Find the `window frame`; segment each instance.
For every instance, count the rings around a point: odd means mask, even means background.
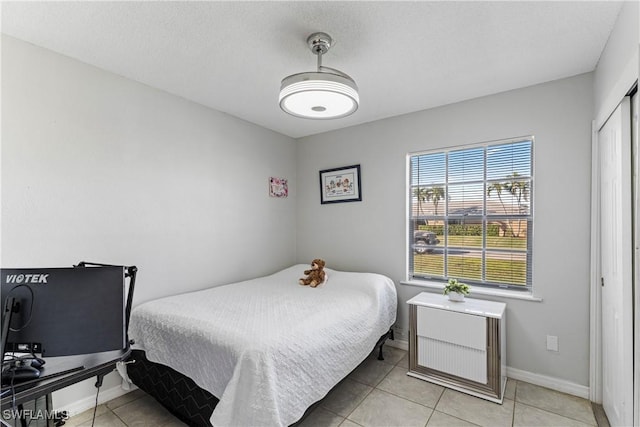
[[[451,224],[450,220],[457,220],[464,218],[475,220],[483,224],[482,231],[482,246],[476,249],[482,253],[482,279],[478,280],[456,277],[473,286],[482,293],[490,294],[494,292],[501,294],[526,294],[533,295],[533,259],[534,253],[533,242],[535,221],[534,216],[535,205],[534,201],[535,141],[535,135],[528,135],[518,137],[454,146],[444,147],[407,153],[406,158],[405,215],[406,257],[406,279],[403,283],[414,285],[432,287],[445,284],[448,278],[446,268],[443,267],[445,276],[425,276],[415,275],[413,261],[415,256],[413,232],[416,226],[411,223],[421,216],[412,216],[414,207],[413,203],[412,159],[418,156],[433,154],[443,154],[445,158],[445,179],[442,185],[445,189],[445,196],[443,200],[443,215],[424,215],[424,219],[433,219],[442,221],[445,234],[443,238],[448,235],[446,224]],[[522,178],[529,182],[528,196],[529,200],[528,215],[507,214],[487,215],[487,185],[500,181],[504,181],[506,177],[501,179],[488,179],[487,168],[487,151],[492,147],[523,142],[531,142],[529,157],[530,174]],[[486,280],[486,253],[494,251],[498,248],[487,247],[487,227],[490,222],[497,219],[519,220],[527,222],[527,231],[525,284],[503,283]],[[450,186],[471,184],[475,182],[483,185],[482,207],[482,214],[467,215],[463,216],[450,214],[448,210],[449,200],[448,194]],[[453,152],[465,150],[473,150],[479,148],[483,150],[482,161],[483,177],[481,181],[475,180],[449,181],[449,155]],[[445,242],[442,247],[446,255],[449,247]],[[447,264],[447,256],[443,254],[443,263]],[[426,185],[418,185],[414,188],[424,187]],[[508,254],[517,252],[506,250]]]

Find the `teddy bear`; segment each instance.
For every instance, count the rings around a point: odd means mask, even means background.
[[[311,263],[311,269],[305,270],[304,273],[308,277],[299,279],[299,284],[304,286],[308,285],[314,288],[321,284],[325,281],[326,274],[324,271],[325,261],[321,259],[314,259]]]

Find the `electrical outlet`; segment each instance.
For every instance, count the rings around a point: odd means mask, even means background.
[[[559,351],[558,341],[558,337],[557,336],[553,336],[547,335],[546,338],[546,346],[548,351],[552,351],[557,352]]]

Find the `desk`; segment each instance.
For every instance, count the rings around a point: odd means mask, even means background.
[[[92,354],[58,357],[50,357],[45,359],[46,363],[41,370],[41,378],[23,383],[19,383],[14,386],[15,396],[11,395],[9,391],[12,387],[3,387],[0,406],[3,411],[39,398],[43,396],[49,396],[53,392],[92,377],[98,377],[100,385],[104,376],[114,370],[117,363],[127,357],[131,350],[127,349]],[[67,373],[63,373],[75,369],[81,366],[85,368]],[[50,398],[46,409],[50,410]]]

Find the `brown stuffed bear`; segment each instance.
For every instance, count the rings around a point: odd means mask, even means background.
[[[323,283],[325,279],[325,273],[323,269],[325,265],[325,261],[321,259],[314,259],[311,264],[311,269],[303,271],[306,276],[308,277],[299,279],[299,285],[309,285],[314,288]]]

